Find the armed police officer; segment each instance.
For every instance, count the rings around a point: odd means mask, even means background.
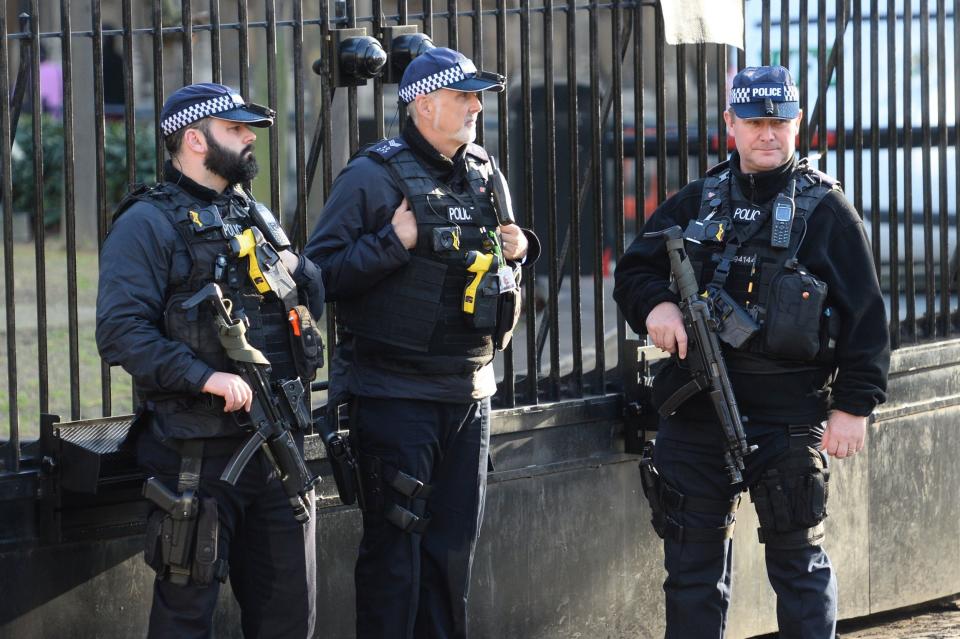
[[[253,127],[270,127],[276,114],[270,109],[245,102],[237,92],[218,83],[186,85],[169,96],[162,108],[160,126],[169,155],[162,183],[133,191],[119,205],[101,254],[96,338],[104,360],[121,365],[132,375],[140,401],[134,428],[138,462],[150,477],[143,492],[155,504],[147,524],[145,559],[156,571],[149,637],[208,637],[221,583],[228,577],[241,611],[245,637],[312,637],[315,611],[315,547],[311,482],[302,460],[303,416],[308,415],[303,389],[321,363],[322,353],[313,318],[321,315],[324,298],[320,269],[309,260],[293,253],[276,219],[241,186],[257,175]]]
[[[498,189],[489,155],[474,142],[480,109],[479,91],[503,89],[503,77],[479,71],[469,59],[450,49],[434,48],[414,59],[403,74],[398,93],[408,118],[399,137],[379,142],[356,155],[338,176],[305,253],[322,266],[329,298],[336,301],[340,337],[331,371],[330,393],[334,404],[350,398],[351,435],[361,459],[364,532],[355,571],[358,638],[465,637],[467,596],[473,555],[484,508],[489,439],[490,397],[496,390],[492,359],[509,338],[518,312],[520,262],[532,263],[539,249],[534,236],[515,225],[504,196],[495,208],[490,195]]]
[[[713,311],[730,380],[742,416],[749,446],[740,482],[732,484],[721,453],[723,438],[710,397],[691,383],[691,362],[696,354],[670,281],[671,269],[662,237],[638,237],[617,265],[614,297],[632,328],[646,332],[655,345],[675,355],[654,377],[653,401],[663,416],[652,454],[642,466],[655,529],[664,540],[667,638],[722,637],[731,590],[731,536],[741,491],[748,489],[757,511],[769,579],[777,595],[777,616],[781,637],[827,638],[835,635],[837,582],[823,545],[828,481],[827,453],[839,459],[853,456],[863,447],[868,416],[885,397],[889,350],[884,304],[860,218],[842,194],[838,182],[794,157],[800,118],[798,92],[786,68],[771,66],[746,68],[734,77],[725,122],[737,148],[730,158],[665,201],[645,224],[647,234],[679,226],[701,295]]]

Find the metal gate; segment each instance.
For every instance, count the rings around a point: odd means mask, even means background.
[[[956,213],[958,81],[955,6],[944,0],[871,2],[786,0],[745,3],[746,52],[711,44],[665,45],[664,22],[656,2],[450,1],[444,6],[423,3],[183,0],[146,3],[101,0],[19,1],[0,14],[0,92],[11,97],[0,109],[2,164],[3,238],[6,339],[3,370],[8,394],[0,421],[4,468],[18,470],[19,442],[35,437],[40,414],[57,413],[75,419],[130,411],[130,391],[125,372],[97,366],[91,338],[95,252],[107,232],[111,208],[127,187],[159,176],[164,156],[155,118],[166,94],[185,82],[213,80],[236,85],[246,97],[278,109],[279,121],[257,148],[269,161],[253,188],[280,216],[301,246],[320,211],[330,183],[349,155],[362,145],[396,132],[396,86],[377,77],[361,86],[335,88],[332,79],[337,30],[360,27],[387,44],[393,26],[408,25],[508,76],[508,90],[486,101],[480,140],[496,154],[510,177],[522,224],[538,229],[546,255],[525,285],[526,309],[518,341],[503,356],[498,404],[509,407],[622,390],[621,362],[633,378],[637,360],[609,296],[611,266],[657,202],[725,156],[730,146],[721,123],[728,76],[743,64],[788,60],[799,80],[804,119],[798,148],[821,153],[820,167],[839,176],[866,221],[889,303],[893,344],[950,336],[955,331],[956,241],[960,226]],[[17,227],[27,227],[28,241],[17,237]]]
[[[61,522],[59,508],[72,499],[76,539],[100,539],[99,521],[111,520],[121,561],[132,556],[139,512],[118,506],[137,501],[136,478],[115,479],[128,469],[95,468],[101,475],[118,474],[97,498],[61,494],[45,441],[58,414],[71,421],[129,413],[133,391],[125,372],[102,365],[93,344],[97,251],[109,227],[111,209],[129,186],[158,177],[163,158],[156,118],[165,96],[184,83],[211,80],[234,85],[248,99],[276,108],[279,123],[256,143],[264,171],[253,183],[253,192],[275,210],[300,246],[314,226],[332,181],[349,156],[364,144],[397,132],[396,85],[379,76],[360,86],[335,86],[338,44],[347,29],[364,29],[387,48],[404,24],[508,77],[507,91],[485,99],[480,139],[509,175],[520,224],[537,229],[545,250],[525,286],[526,311],[513,346],[499,357],[494,436],[506,461],[490,481],[522,502],[498,501],[502,514],[520,515],[526,490],[543,490],[562,469],[580,469],[564,488],[586,512],[632,530],[643,516],[629,445],[644,421],[643,384],[657,355],[626,327],[611,299],[613,265],[657,204],[733,149],[721,123],[729,77],[745,64],[787,62],[799,82],[804,117],[798,148],[844,182],[847,194],[864,217],[888,305],[891,335],[903,376],[939,358],[946,369],[957,331],[958,176],[957,125],[960,103],[958,0],[749,0],[743,4],[745,52],[723,44],[665,44],[671,29],[654,0],[456,0],[423,2],[260,0],[8,0],[0,16],[0,127],[0,203],[3,213],[4,346],[0,356],[0,542],[0,566],[24,566],[15,551],[51,539],[41,528]],[[621,596],[609,581],[625,556],[633,571],[649,565],[650,531],[618,536],[612,524],[596,531],[594,562],[569,565],[569,578],[601,586],[569,618],[589,630],[598,596]],[[659,612],[657,594],[631,581],[626,589],[644,601],[622,603],[624,632],[642,627]],[[525,571],[502,581],[500,597],[566,597],[564,582],[530,585]],[[528,631],[539,616],[535,605],[529,613],[489,621],[492,636],[560,636]],[[582,534],[561,503],[542,517],[542,534]],[[53,597],[36,604],[25,594],[0,615],[0,635],[9,611],[25,616],[53,605]],[[333,548],[351,535],[333,505],[324,516]],[[502,603],[489,588],[476,598],[484,610],[500,610]],[[960,400],[953,395],[928,401],[931,411],[952,410]],[[905,383],[891,394],[892,405],[916,398]],[[919,410],[896,409],[883,419],[910,420]],[[122,420],[96,420],[108,436]],[[333,345],[334,308],[329,308],[327,343]],[[880,607],[894,607],[904,596],[895,592]],[[937,380],[930,393],[953,386]],[[313,403],[324,402],[320,384]]]

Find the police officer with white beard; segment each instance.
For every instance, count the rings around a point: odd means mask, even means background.
[[[351,435],[363,469],[364,533],[355,570],[358,638],[467,637],[466,608],[472,558],[483,514],[488,460],[490,397],[497,390],[492,363],[495,351],[506,343],[518,315],[520,263],[532,264],[540,250],[535,235],[516,226],[491,200],[492,163],[484,149],[474,143],[480,110],[479,91],[502,91],[504,78],[478,70],[471,60],[448,48],[434,48],[412,60],[399,84],[399,96],[408,116],[400,136],[374,144],[356,155],[337,177],[305,252],[322,266],[329,299],[336,302],[339,339],[330,377],[331,402],[350,402]]]

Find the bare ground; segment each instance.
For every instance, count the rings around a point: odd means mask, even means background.
[[[918,609],[888,613],[860,621],[842,623],[837,636],[844,639],[946,639],[960,638],[960,600],[955,599],[950,601],[940,602]]]

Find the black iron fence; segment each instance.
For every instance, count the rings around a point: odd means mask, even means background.
[[[56,412],[74,419],[129,412],[132,394],[126,374],[99,363],[92,338],[97,249],[108,231],[111,208],[127,186],[159,176],[163,157],[156,116],[167,94],[185,82],[214,81],[235,85],[246,98],[277,108],[280,121],[257,144],[265,169],[253,186],[302,246],[338,170],[361,145],[396,133],[396,86],[376,77],[365,85],[336,89],[331,77],[336,29],[360,27],[381,41],[394,25],[413,25],[439,45],[457,47],[479,64],[508,76],[508,90],[486,99],[480,138],[510,177],[520,223],[538,229],[545,255],[525,282],[526,309],[515,343],[500,356],[498,404],[510,407],[617,392],[637,371],[637,353],[610,297],[612,266],[655,205],[732,149],[722,124],[728,78],[745,63],[788,62],[798,79],[805,118],[798,143],[802,154],[820,153],[819,166],[839,176],[866,223],[888,303],[894,345],[950,337],[955,331],[958,167],[956,127],[960,105],[960,37],[955,17],[959,1],[867,1],[750,0],[744,4],[746,52],[718,44],[665,45],[663,17],[655,1],[453,0],[437,3],[271,0],[93,1],[84,3],[9,1],[0,25],[0,122],[0,195],[2,199],[5,336],[2,371],[8,396],[0,404],[0,470],[19,471],[21,442],[35,437],[41,414]],[[328,344],[334,344],[332,307],[327,314]]]

